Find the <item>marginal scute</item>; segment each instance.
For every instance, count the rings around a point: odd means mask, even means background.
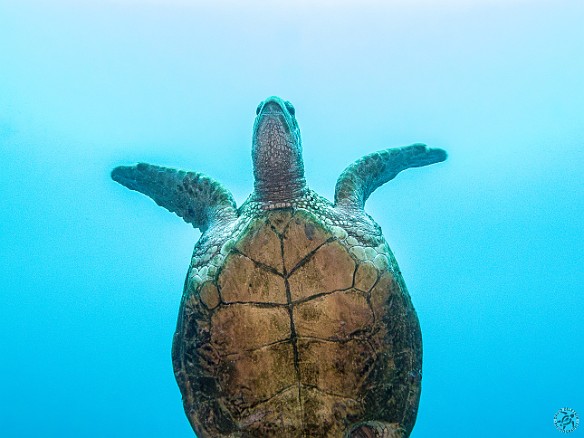
[[[225,256],[230,252],[232,248],[235,244],[235,240],[233,239],[228,239],[228,240],[224,242],[222,246],[221,245],[220,254],[223,256]]]
[[[192,276],[189,274],[186,281],[184,293],[189,295],[190,296],[195,295],[198,289],[201,284],[202,283]]]
[[[359,242],[353,237],[351,236],[346,239],[348,245],[353,246],[358,245]]]
[[[273,268],[282,274],[283,270],[281,252],[281,242],[279,238],[273,230],[269,222],[264,220],[258,220],[252,224],[248,230],[244,234],[241,240],[235,246],[239,251],[251,259]]]
[[[201,279],[206,279],[208,274],[208,269],[210,269],[206,266],[202,266],[204,267],[199,268],[198,275],[199,275]]]
[[[354,397],[358,394],[362,383],[367,377],[374,362],[375,354],[367,342],[359,339],[354,339],[347,342],[336,342],[312,340],[305,340],[301,338],[298,342],[299,360],[301,383],[316,387],[322,391],[349,398]]]
[[[287,302],[284,278],[257,265],[250,259],[240,254],[231,253],[227,258],[224,266],[218,279],[218,283],[221,291],[221,296],[224,302],[228,303],[235,302],[255,302],[276,303],[283,304]]]
[[[211,333],[211,342],[220,354],[224,355],[238,353],[243,351],[256,349],[278,341],[289,339],[291,335],[290,318],[287,310],[281,307],[269,308],[246,304],[233,304],[226,306],[222,306],[216,310],[211,319],[212,328]]]
[[[288,342],[283,342],[252,351],[245,352],[224,358],[218,370],[219,381],[229,403],[235,406],[243,404],[249,406],[270,398],[280,391],[295,384],[294,362],[292,345]]]
[[[388,257],[383,254],[379,254],[374,258],[373,262],[376,267],[381,271],[383,271],[387,269],[389,265]]]
[[[320,247],[308,261],[294,272],[291,275],[289,279],[290,291],[293,301],[305,298],[322,293],[333,292],[331,291],[347,289],[352,286],[355,263],[344,247],[338,241],[332,241]]]
[[[194,269],[189,273],[188,283],[189,281],[189,289],[193,291],[196,290],[203,281],[203,280],[198,274],[198,270]]]
[[[373,260],[377,255],[378,254],[376,249],[372,247],[365,247],[365,258],[368,260]]]
[[[317,220],[313,215],[304,210],[299,209],[289,223],[284,236],[284,260],[286,271],[289,272],[303,259],[312,251],[319,247],[331,236]]]
[[[346,238],[347,238],[348,234],[347,233],[342,227],[336,226],[331,226],[330,229],[333,234],[337,239],[342,240]]]
[[[370,327],[373,321],[372,312],[363,293],[354,290],[346,292],[337,292],[308,301],[295,306],[293,315],[298,336],[305,336],[323,339],[340,340],[346,340],[365,328]]]
[[[378,276],[378,271],[376,267],[370,262],[363,262],[358,265],[355,275],[354,287],[359,290],[367,292],[371,289],[377,280]]]
[[[186,317],[191,317],[193,313],[197,312],[197,310],[200,305],[200,299],[197,295],[193,293],[189,293],[187,296],[183,297],[183,310]]]
[[[220,299],[217,287],[211,282],[205,282],[201,288],[199,294],[201,300],[205,306],[209,309],[213,309],[217,307],[220,303]]]
[[[365,248],[361,246],[355,246],[350,249],[350,253],[360,261],[361,261],[365,260],[366,256]]]

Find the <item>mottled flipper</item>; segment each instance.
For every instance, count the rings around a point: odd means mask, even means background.
[[[114,169],[111,174],[112,179],[132,190],[138,191],[152,198],[156,203],[181,217],[187,222],[204,232],[212,223],[234,220],[237,215],[234,201],[231,193],[218,182],[203,174],[195,172],[189,172],[142,163],[132,166],[121,166]]]
[[[415,144],[406,147],[382,150],[365,156],[354,162],[345,169],[338,179],[335,190],[335,206],[352,209],[363,209],[366,201],[374,190],[394,178],[399,172],[412,167],[419,167],[444,161],[448,155],[441,149],[429,149],[423,144]]]
[[[403,438],[405,430],[396,423],[390,423],[378,421],[368,421],[359,424],[350,429],[345,435],[346,438]]]

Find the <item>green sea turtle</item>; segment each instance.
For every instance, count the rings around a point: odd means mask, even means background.
[[[364,210],[365,202],[373,191],[405,169],[444,161],[447,153],[421,144],[371,153],[348,166],[337,180],[334,204],[308,188],[305,182],[300,133],[292,104],[272,96],[258,105],[253,132],[252,154],[255,183],[254,192],[238,209],[230,192],[219,183],[206,175],[144,164],[113,169],[112,179],[147,196],[202,231],[201,239],[196,243],[185,283],[172,350],[173,365],[187,416],[198,437],[408,437],[414,425],[420,394],[422,358],[421,334],[418,320],[396,262],[378,226]]]

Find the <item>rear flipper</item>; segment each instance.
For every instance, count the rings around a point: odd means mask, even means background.
[[[369,421],[358,423],[352,426],[345,435],[345,438],[401,438],[405,437],[405,430],[397,423],[390,423],[378,421]]]

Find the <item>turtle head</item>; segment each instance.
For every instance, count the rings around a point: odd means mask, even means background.
[[[303,195],[306,187],[302,154],[301,140],[299,127],[295,117],[295,110],[291,103],[273,95],[260,103],[257,108],[253,132],[252,157],[254,170],[255,186],[254,199],[267,204],[290,204]]]

